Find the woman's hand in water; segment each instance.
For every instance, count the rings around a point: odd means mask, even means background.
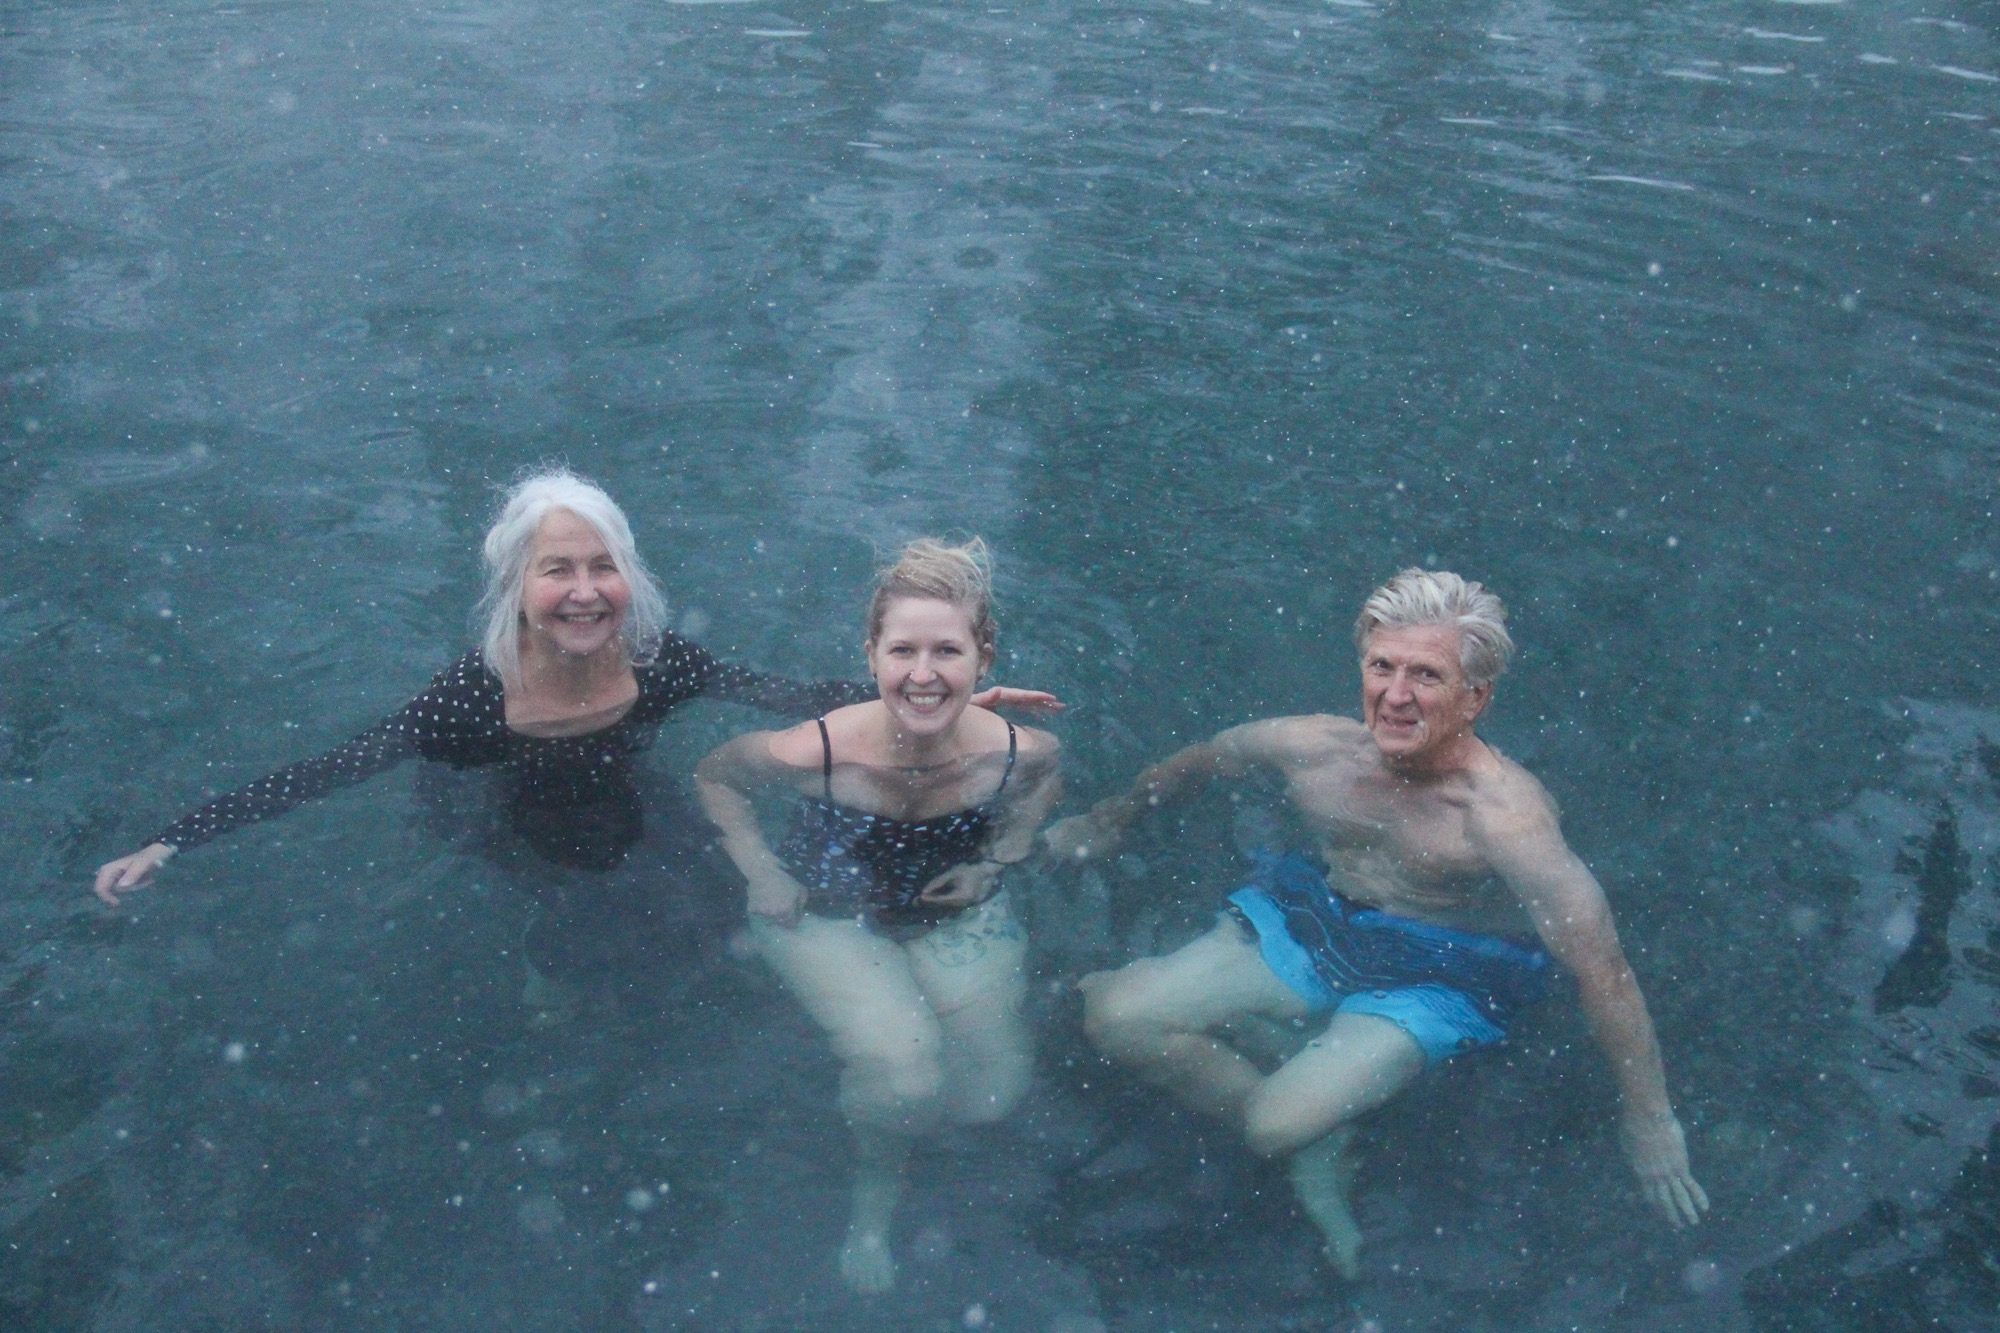
[[[163,843],[153,843],[139,851],[105,864],[97,871],[93,891],[101,900],[114,907],[121,905],[121,894],[146,887],[151,883],[156,868],[175,854],[177,848]]]
[[[1065,818],[1049,825],[1040,836],[1048,853],[1062,863],[1077,863],[1100,859],[1115,854],[1122,842],[1122,834],[1117,830],[1103,825],[1090,813]]]
[[[967,908],[986,901],[998,891],[998,881],[1003,867],[994,861],[982,860],[956,866],[926,884],[920,893],[920,900],[927,905],[952,908]]]
[[[1040,716],[1052,716],[1065,710],[1066,705],[1050,692],[998,686],[974,694],[969,701],[973,705],[992,710],[1009,708]]]
[[[790,927],[797,924],[807,900],[807,891],[795,878],[781,871],[774,870],[750,880],[748,887],[748,910],[751,915],[775,925]]]

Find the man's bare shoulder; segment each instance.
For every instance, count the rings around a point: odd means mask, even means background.
[[[1314,714],[1265,719],[1235,727],[1217,737],[1217,742],[1250,759],[1283,766],[1312,766],[1346,758],[1369,741],[1365,729],[1356,720],[1335,714]]]
[[[1556,803],[1538,779],[1524,767],[1490,746],[1486,746],[1484,759],[1469,770],[1474,808],[1488,826],[1496,831],[1511,829],[1523,831],[1555,826],[1558,814]]]

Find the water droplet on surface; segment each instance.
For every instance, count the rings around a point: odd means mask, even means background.
[[[517,1210],[517,1218],[524,1229],[535,1235],[545,1237],[553,1234],[564,1223],[564,1212],[558,1200],[545,1196],[526,1199]]]
[[[1906,906],[1899,906],[1890,912],[1882,923],[1881,932],[1882,941],[1890,952],[1899,954],[1908,947],[1916,932],[1916,917],[1914,911]]]
[[[481,1108],[491,1116],[502,1117],[520,1112],[524,1104],[524,1098],[520,1089],[512,1083],[500,1081],[489,1086],[481,1096]]]
[[[1687,1264],[1683,1272],[1682,1281],[1687,1290],[1698,1295],[1704,1295],[1716,1289],[1721,1284],[1722,1274],[1719,1265],[1711,1260],[1696,1260]]]

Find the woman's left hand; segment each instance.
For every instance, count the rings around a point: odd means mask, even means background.
[[[954,908],[967,908],[986,901],[997,891],[1001,867],[993,861],[979,861],[956,866],[926,884],[918,897],[926,905]]]
[[[999,686],[995,686],[974,694],[969,701],[973,705],[991,710],[1010,708],[1041,716],[1050,716],[1064,711],[1066,705],[1050,692]]]

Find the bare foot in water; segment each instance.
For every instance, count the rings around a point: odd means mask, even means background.
[[[862,1295],[882,1294],[894,1289],[897,1270],[886,1235],[851,1229],[839,1255],[839,1268],[843,1280],[850,1289]]]
[[[899,1134],[856,1128],[857,1161],[849,1223],[838,1261],[842,1279],[851,1290],[867,1296],[889,1292],[895,1285],[897,1272],[889,1241],[892,1219],[902,1191],[902,1168],[909,1141]]]
[[[1361,1231],[1351,1209],[1348,1196],[1355,1170],[1343,1155],[1352,1138],[1352,1130],[1342,1127],[1293,1156],[1289,1176],[1301,1205],[1322,1235],[1325,1258],[1344,1279],[1353,1280],[1360,1278]]]

